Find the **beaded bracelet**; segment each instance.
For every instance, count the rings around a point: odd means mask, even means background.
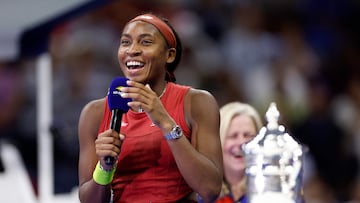
[[[102,185],[107,185],[111,183],[113,179],[114,173],[115,173],[116,167],[108,171],[103,169],[99,162],[98,162],[93,173],[93,179],[97,184]]]

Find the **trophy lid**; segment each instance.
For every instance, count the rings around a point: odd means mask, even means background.
[[[301,145],[292,138],[286,131],[284,126],[279,124],[279,120],[280,114],[278,110],[275,102],[272,102],[269,107],[265,115],[267,122],[266,126],[263,126],[260,130],[257,136],[251,141],[243,146],[243,151],[244,149],[245,154],[261,154],[269,156],[277,155],[286,156],[286,154],[292,156],[286,152],[293,153],[302,153]]]

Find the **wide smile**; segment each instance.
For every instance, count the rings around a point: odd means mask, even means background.
[[[244,153],[242,149],[241,151],[241,148],[233,148],[230,152],[233,157],[238,158],[243,158],[244,157]]]
[[[127,63],[126,61],[126,66],[129,70],[140,69],[144,67],[144,63],[139,61],[128,61]]]
[[[134,76],[140,74],[140,73],[143,69],[145,65],[145,63],[139,61],[131,60],[132,61],[127,61],[125,64],[127,68],[128,73]]]

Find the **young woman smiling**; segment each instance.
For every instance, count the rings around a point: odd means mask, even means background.
[[[201,197],[205,202],[213,202],[220,193],[223,174],[221,145],[219,133],[220,117],[218,104],[215,99],[208,91],[197,89],[184,85],[176,84],[174,72],[181,58],[182,49],[180,40],[172,26],[164,19],[152,14],[148,13],[137,16],[128,22],[123,30],[118,51],[118,60],[124,76],[129,79],[127,86],[121,89],[123,98],[132,99],[128,104],[130,110],[122,116],[121,134],[109,129],[109,122],[111,114],[107,105],[107,97],[90,102],[84,107],[79,120],[79,140],[80,144],[79,167],[79,195],[81,202],[97,202],[102,203],[112,201],[116,203],[125,202],[197,202],[197,197]],[[107,156],[115,157],[116,161],[110,167],[104,163]]]

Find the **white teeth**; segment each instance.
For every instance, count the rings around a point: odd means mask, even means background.
[[[235,157],[240,157],[244,156],[244,152],[240,149],[241,150],[236,149],[238,150],[233,150],[232,152]]]
[[[143,63],[136,61],[130,61],[125,64],[128,66],[142,66],[143,64]]]

